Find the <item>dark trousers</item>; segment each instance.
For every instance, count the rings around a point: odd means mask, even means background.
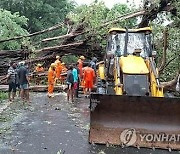
[[[10,81],[9,86],[8,92],[12,92],[10,91],[16,92],[16,83],[12,82],[11,83]]]
[[[74,89],[75,97],[78,98],[79,85],[79,82],[77,82],[77,86],[75,90]]]

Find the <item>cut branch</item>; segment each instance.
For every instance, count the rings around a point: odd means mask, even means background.
[[[57,24],[51,27],[37,32],[30,34],[21,36],[17,36],[15,37],[2,40],[0,40],[0,43],[7,42],[8,41],[22,39],[23,38],[30,37],[42,34],[48,32],[55,30],[63,26],[64,24],[65,23],[61,23]]]
[[[167,40],[168,32],[167,27],[164,31],[164,41],[163,54],[162,60],[161,64],[159,68],[159,72],[162,72],[164,69],[166,64],[166,60],[167,50],[168,44]]]
[[[138,27],[140,27],[140,28],[149,26],[149,22],[152,21],[157,18],[158,13],[163,12],[161,11],[172,12],[170,13],[174,15],[175,13],[176,15],[176,9],[177,8],[173,7],[172,6],[173,1],[171,0],[160,0],[157,8],[157,5],[154,3],[158,3],[155,1],[151,1],[147,0],[149,1],[145,1],[144,6],[144,10],[145,8],[146,12],[142,18],[142,19]]]
[[[29,50],[25,50],[21,49],[23,50],[0,50],[0,57],[1,59],[6,58],[14,58],[21,57],[25,55],[28,55],[32,52]]]
[[[53,59],[54,58],[55,60],[55,55],[53,52],[53,54],[48,56],[37,58],[25,60],[25,62],[26,64],[39,62],[44,61],[48,61],[49,59]]]
[[[146,11],[143,10],[139,11],[132,13],[127,14],[116,18],[115,20],[106,22],[99,27],[100,28],[101,28],[108,25],[117,23],[121,21],[122,20],[124,20],[136,17],[140,16],[145,14],[145,12]]]
[[[83,32],[74,34],[72,33],[68,34],[55,37],[43,39],[42,42],[46,42],[60,39],[64,38],[63,39],[65,38],[69,38],[75,36],[75,37],[81,35],[85,33],[86,32]]]
[[[176,76],[173,80],[166,82],[162,82],[161,84],[164,88],[166,90],[175,89],[175,88],[178,78],[180,72],[178,71],[177,75]]]
[[[69,44],[57,46],[48,47],[38,50],[34,51],[36,52],[49,51],[59,50],[60,49],[69,47],[68,48],[70,47],[82,45],[84,42],[82,41],[78,42],[77,42]]]

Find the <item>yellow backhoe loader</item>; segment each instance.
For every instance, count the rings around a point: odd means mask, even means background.
[[[134,29],[129,29],[113,28],[109,30],[106,52],[104,59],[104,64],[100,64],[98,69],[97,84],[97,92],[90,95],[90,120],[89,143],[109,144],[128,146],[143,147],[169,149],[180,149],[180,98],[171,98],[165,97],[164,91],[159,81],[158,71],[156,65],[156,53],[152,48],[152,30],[149,26],[144,28]]]

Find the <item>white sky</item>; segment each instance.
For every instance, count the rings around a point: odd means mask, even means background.
[[[102,0],[103,1],[104,1],[106,6],[110,8],[115,4],[116,4],[116,3],[127,4],[129,5],[134,3],[136,6],[136,7],[140,7],[138,6],[142,4],[142,0]],[[85,4],[89,4],[93,2],[95,0],[74,0],[78,5]],[[128,1],[128,3],[126,2]]]

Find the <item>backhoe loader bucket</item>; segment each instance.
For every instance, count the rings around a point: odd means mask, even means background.
[[[155,148],[170,149],[180,149],[180,98],[162,98],[134,96],[123,96],[111,95],[91,94],[90,103],[90,123],[89,142],[91,143],[108,144],[128,146],[143,147]]]

